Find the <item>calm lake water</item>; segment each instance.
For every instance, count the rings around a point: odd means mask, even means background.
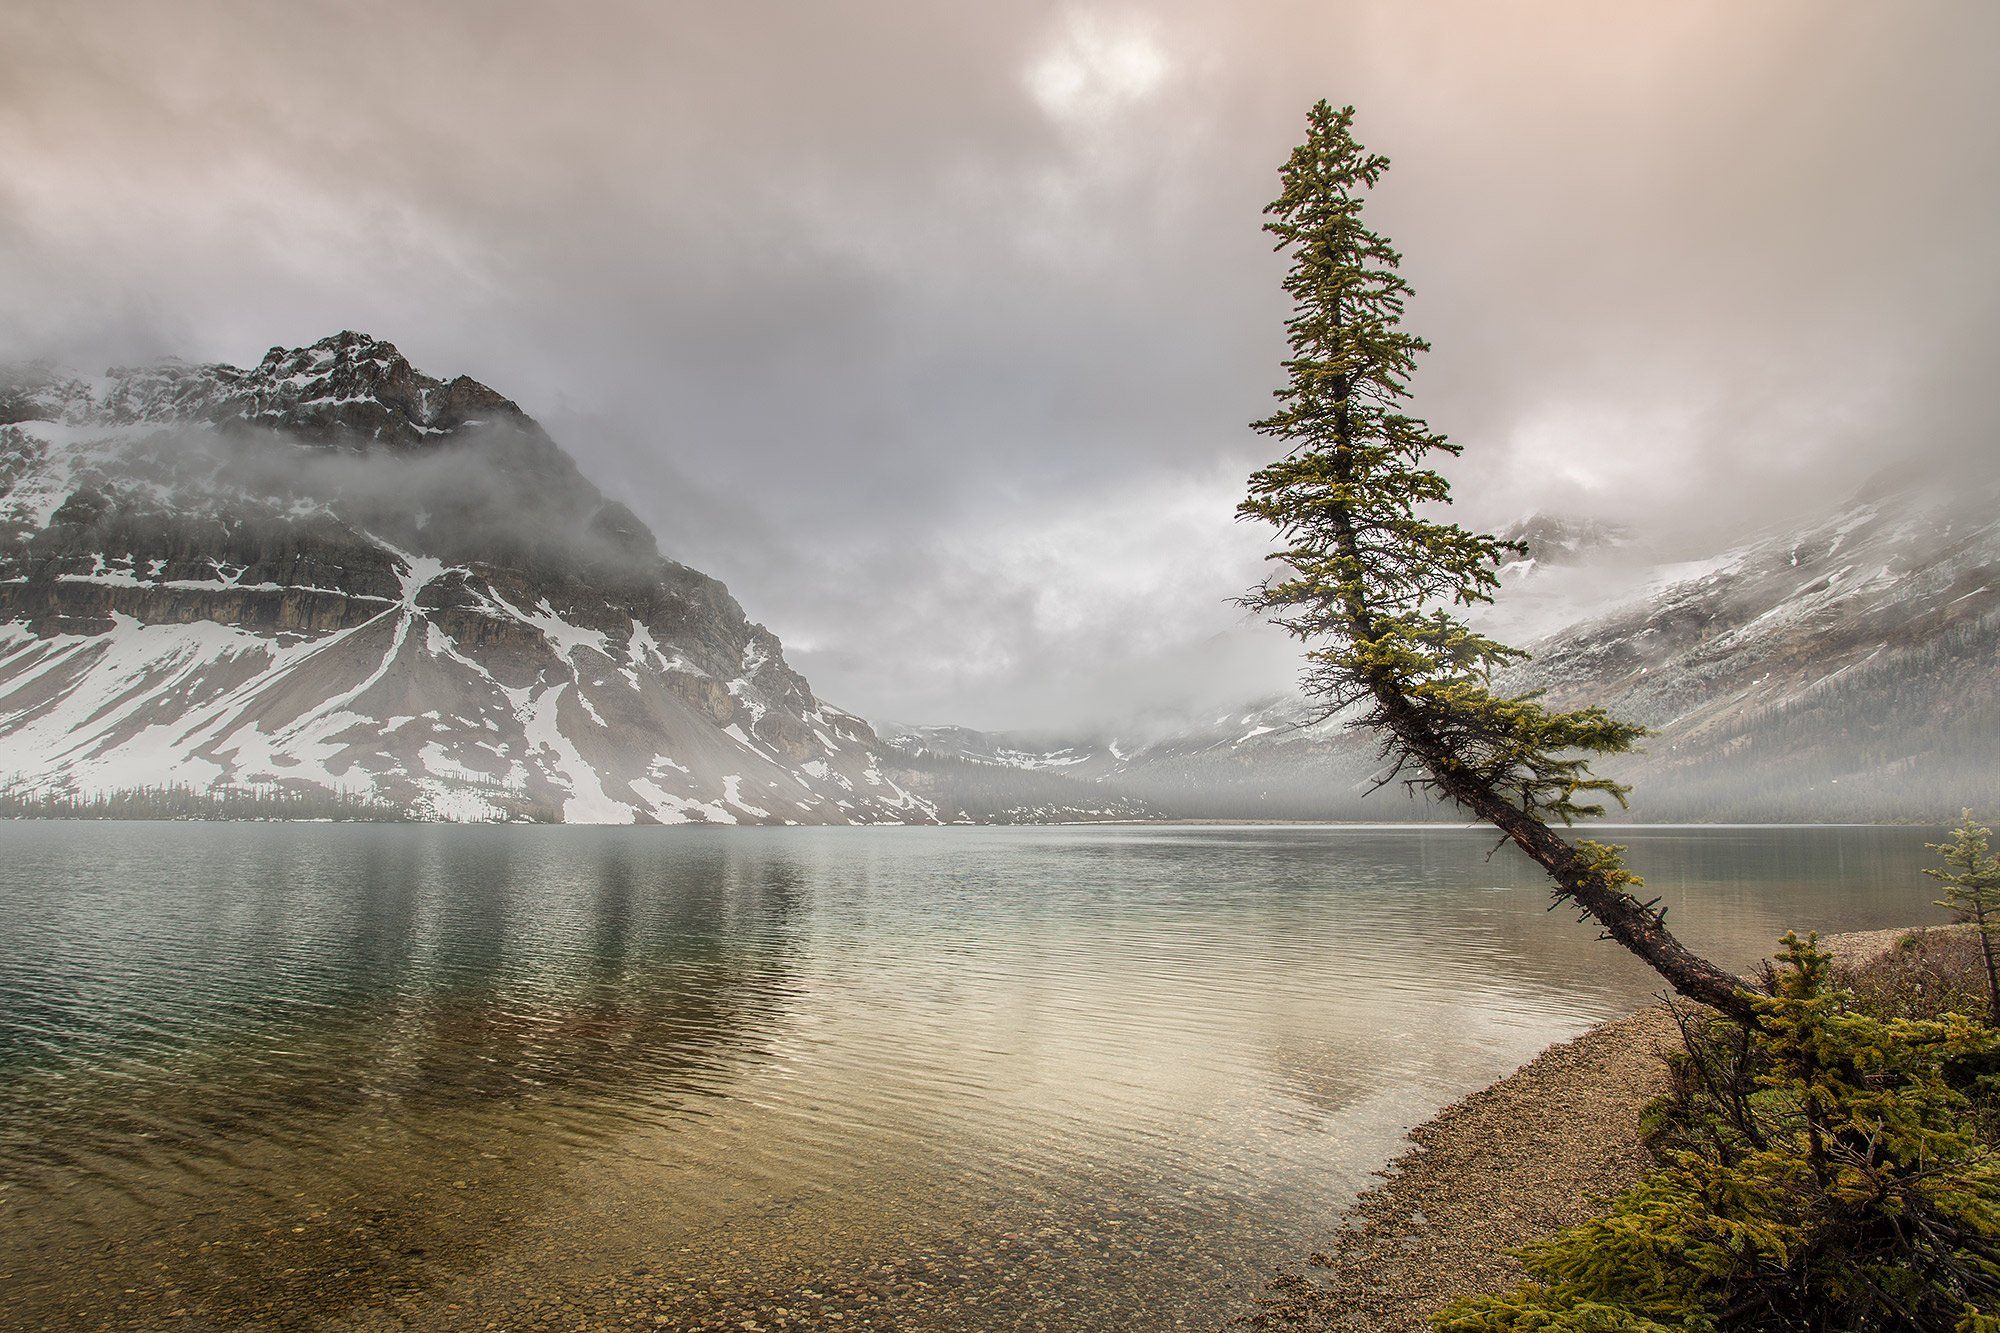
[[[1655,992],[1650,976],[1548,901],[1527,863],[1474,830],[1252,827],[669,829],[19,823],[0,829],[0,1322],[21,1327],[719,1327],[1210,1328],[1245,1308],[1266,1274],[1319,1246],[1407,1128],[1555,1042]],[[1688,940],[1731,964],[1748,965],[1786,928],[1863,929],[1939,919],[1922,876],[1924,829],[1705,828],[1615,831]]]

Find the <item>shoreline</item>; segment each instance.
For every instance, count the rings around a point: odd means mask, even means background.
[[[899,821],[818,824],[689,822],[682,824],[634,823],[627,824],[566,822],[550,820],[460,820],[404,817],[395,815],[245,815],[71,814],[49,811],[21,812],[0,812],[0,823],[76,824],[81,823],[147,824],[366,825],[462,828],[681,829],[877,829],[978,828],[982,829],[1175,828],[1258,828],[1323,829],[1362,832],[1447,831],[1484,832],[1490,827],[1478,821],[1442,820],[1379,821],[1257,818],[1121,818],[1033,821],[959,820],[915,823]],[[1716,821],[1682,820],[1597,822],[1590,827],[1615,831],[1827,829],[1949,829],[1953,818],[1941,816],[1932,820],[1909,819],[1802,821]]]
[[[1345,1333],[1425,1333],[1432,1313],[1463,1296],[1505,1289],[1524,1275],[1510,1252],[1531,1240],[1586,1220],[1654,1163],[1639,1136],[1639,1112],[1666,1087],[1664,1056],[1680,1039],[1666,1005],[1657,1001],[1548,1048],[1512,1073],[1454,1103],[1409,1133],[1410,1145],[1379,1173],[1384,1179],[1354,1202],[1338,1232],[1303,1264],[1276,1274],[1243,1323],[1266,1330],[1341,1330]],[[1854,965],[1886,950],[1919,926],[1828,935],[1819,942],[1839,963]]]

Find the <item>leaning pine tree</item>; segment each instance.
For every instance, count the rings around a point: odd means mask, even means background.
[[[1642,958],[1682,995],[1754,1023],[1753,1001],[1736,977],[1687,949],[1667,930],[1662,909],[1632,894],[1641,881],[1623,867],[1617,847],[1566,839],[1553,827],[1603,813],[1603,797],[1625,802],[1626,788],[1590,772],[1590,756],[1629,751],[1644,731],[1595,708],[1557,713],[1531,697],[1496,694],[1491,674],[1523,654],[1470,629],[1452,610],[1492,600],[1498,563],[1520,546],[1426,517],[1428,505],[1449,502],[1449,485],[1426,459],[1461,450],[1404,409],[1415,359],[1428,344],[1399,327],[1410,287],[1398,273],[1400,255],[1363,221],[1363,197],[1383,176],[1389,160],[1364,150],[1351,133],[1354,110],[1320,103],[1309,114],[1309,134],[1281,171],[1282,189],[1265,226],[1292,260],[1284,288],[1294,302],[1280,408],[1253,428],[1285,445],[1284,457],[1255,473],[1239,513],[1277,528],[1276,572],[1247,599],[1308,646],[1305,690],[1329,714],[1356,708],[1355,724],[1379,736],[1387,773],[1451,800],[1500,831],[1551,875],[1557,897],[1596,919],[1606,934]]]

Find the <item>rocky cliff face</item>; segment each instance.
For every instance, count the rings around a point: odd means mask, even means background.
[[[586,822],[861,822],[931,820],[937,812],[882,770],[882,748],[867,723],[822,703],[718,581],[660,556],[654,538],[629,511],[599,493],[537,424],[505,397],[466,377],[444,382],[419,373],[388,343],[347,332],[301,349],[274,349],[253,369],[180,363],[118,368],[91,382],[40,368],[0,379],[0,784],[14,802],[146,789],[224,801],[233,794],[324,793],[347,809],[433,818],[544,818]]]

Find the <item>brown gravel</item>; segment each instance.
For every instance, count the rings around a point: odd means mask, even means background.
[[[1590,1217],[1595,1200],[1627,1186],[1649,1162],[1636,1129],[1639,1110],[1664,1088],[1663,1053],[1677,1036],[1664,1006],[1654,1006],[1550,1049],[1515,1074],[1461,1101],[1412,1133],[1413,1147],[1388,1168],[1386,1181],[1362,1197],[1328,1253],[1313,1255],[1314,1271],[1281,1275],[1250,1324],[1264,1329],[1427,1330],[1429,1314],[1460,1296],[1505,1287],[1521,1276],[1508,1251],[1540,1234]]]
[[[1386,1169],[1384,1182],[1360,1198],[1327,1252],[1312,1255],[1312,1268],[1279,1275],[1247,1323],[1261,1329],[1395,1333],[1428,1329],[1430,1314],[1462,1296],[1507,1288],[1522,1277],[1521,1267],[1510,1252],[1533,1238],[1588,1219],[1604,1199],[1626,1188],[1651,1162],[1637,1134],[1640,1111],[1665,1085],[1664,1053],[1680,1040],[1666,1006],[1657,1004],[1549,1049],[1514,1074],[1453,1105],[1411,1134],[1412,1147]],[[1909,931],[1899,929],[1834,936],[1820,941],[1837,960],[1851,966],[1886,949]]]

